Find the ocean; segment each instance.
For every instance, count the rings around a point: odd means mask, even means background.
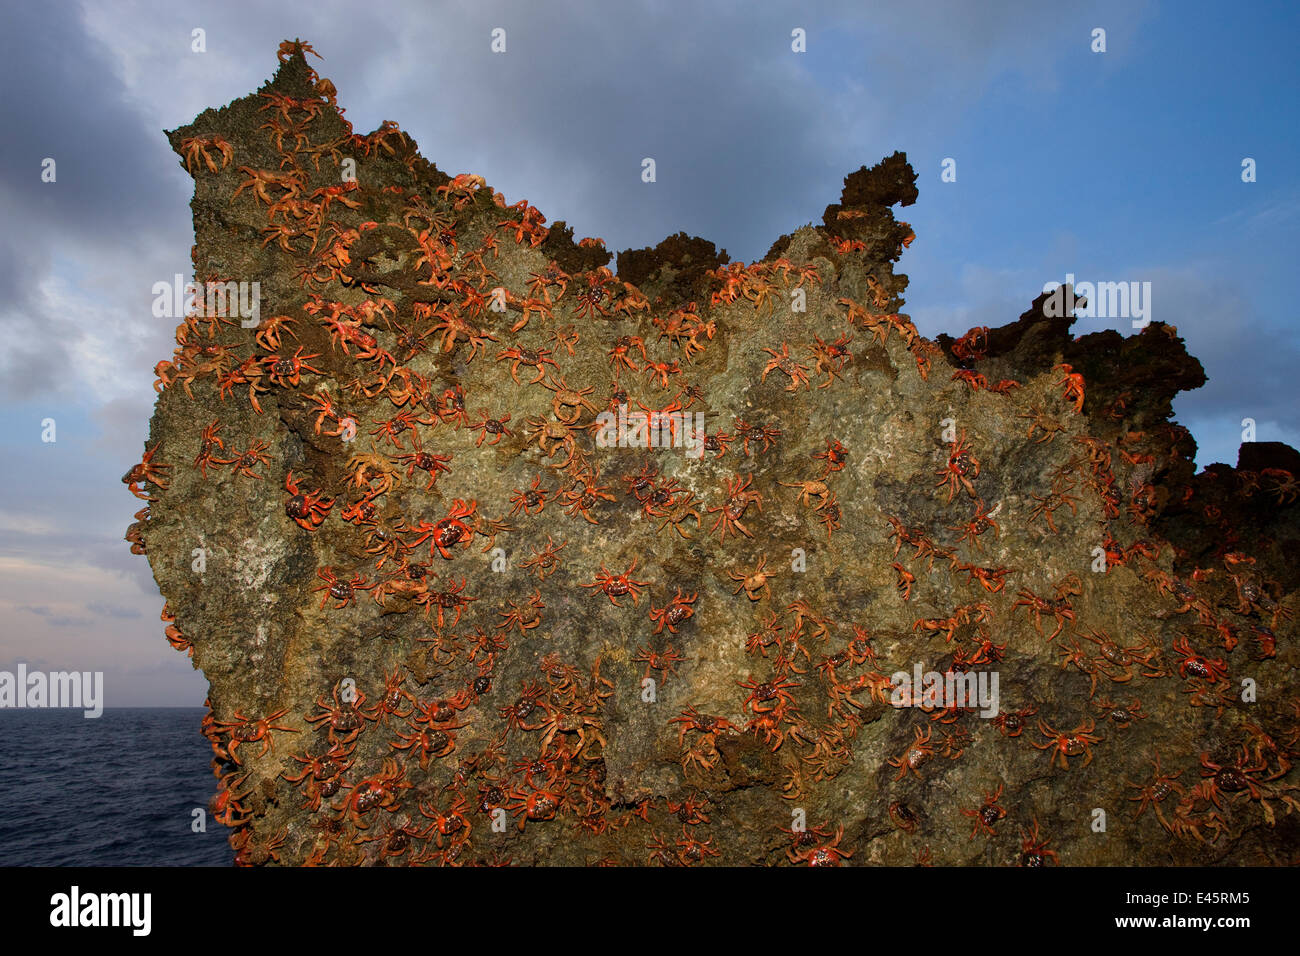
[[[211,748],[199,730],[204,708],[110,708],[97,719],[85,719],[80,710],[0,709],[0,866],[231,866],[233,855],[227,843],[228,830],[207,816],[207,832],[192,832],[194,808],[206,809],[217,782],[210,769]]]

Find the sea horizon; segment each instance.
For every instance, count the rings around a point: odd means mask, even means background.
[[[78,708],[0,708],[5,730],[0,747],[0,864],[11,866],[230,866],[233,860],[227,828],[215,822],[207,808],[217,784],[211,770],[211,748],[200,729],[204,706],[129,705],[104,708],[100,717],[87,720]]]

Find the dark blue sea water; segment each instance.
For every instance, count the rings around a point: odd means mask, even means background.
[[[0,865],[37,866],[77,865],[100,866],[170,865],[181,866],[230,866],[233,854],[227,843],[228,829],[208,819],[206,834],[191,831],[193,809],[206,808],[217,784],[209,766],[211,748],[199,731],[203,708],[106,708],[99,719],[85,719],[80,710],[0,710]]]

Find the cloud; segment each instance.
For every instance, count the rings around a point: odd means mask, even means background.
[[[62,614],[47,606],[18,606],[13,610],[20,613],[28,613],[45,619],[51,627],[62,628],[74,627],[79,628],[88,627],[94,623],[93,619]]]
[[[1193,420],[1235,419],[1238,432],[1242,417],[1281,422],[1295,419],[1295,369],[1300,366],[1300,346],[1296,342],[1295,331],[1264,320],[1250,293],[1225,271],[1197,266],[1133,271],[1133,275],[1152,282],[1152,318],[1175,325],[1191,353],[1199,358],[1209,379],[1204,387],[1178,396],[1178,411]]]
[[[88,602],[84,605],[88,611],[99,616],[126,619],[140,618],[142,614],[138,608],[127,607],[101,602]]]

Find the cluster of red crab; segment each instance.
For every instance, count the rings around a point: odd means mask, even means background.
[[[508,703],[500,704],[502,663],[510,646],[545,623],[544,586],[563,566],[570,535],[548,533],[561,510],[574,536],[644,522],[675,546],[705,533],[722,549],[766,541],[772,498],[790,497],[832,549],[844,524],[852,450],[830,435],[798,453],[801,469],[761,491],[755,473],[794,452],[779,422],[756,409],[701,437],[710,468],[726,468],[703,489],[652,459],[615,467],[595,454],[599,416],[635,404],[654,424],[709,401],[701,385],[686,378],[709,357],[722,310],[739,305],[759,315],[779,298],[821,287],[819,269],[783,258],[707,271],[709,296],[667,312],[601,264],[567,273],[554,258],[509,289],[497,274],[503,239],[534,255],[551,240],[545,217],[525,201],[509,205],[477,175],[443,176],[435,188],[318,183],[321,163],[370,156],[427,178],[430,170],[395,123],[358,137],[337,110],[332,83],[311,73],[314,97],[259,93],[271,165],[236,165],[236,147],[214,134],[180,143],[187,167],[200,178],[231,178],[230,200],[267,210],[262,246],[303,295],[248,336],[230,316],[200,306],[177,327],[174,357],[156,367],[158,392],[238,405],[239,421],[258,423],[266,405],[323,454],[290,467],[263,438],[233,439],[217,417],[197,435],[189,478],[201,482],[281,481],[285,534],[301,538],[341,529],[350,544],[302,584],[336,620],[418,611],[429,628],[401,662],[389,661],[373,704],[353,681],[340,679],[295,728],[286,705],[204,722],[220,786],[213,807],[243,864],[276,862],[290,834],[256,831],[271,787],[295,787],[316,833],[297,837],[294,857],[311,862],[465,862],[498,845],[475,835],[565,819],[586,835],[647,826],[649,862],[686,866],[720,856],[709,826],[711,785],[738,766],[741,741],[780,765],[782,796],[797,801],[850,766],[860,732],[899,696],[867,626],[837,622],[802,598],[773,610],[771,580],[781,573],[765,552],[724,570],[737,608],[767,609],[744,644],[754,662],[730,719],[687,704],[665,721],[691,789],[665,807],[605,780],[610,679],[549,654]],[[1075,619],[1083,581],[1069,573],[1044,593],[1003,590],[1016,570],[983,557],[1005,509],[985,504],[984,443],[956,429],[918,483],[940,509],[962,508],[950,538],[924,520],[889,516],[898,600],[919,603],[964,587],[969,600],[914,621],[912,633],[944,642],[944,674],[1004,662],[1009,642],[995,643],[994,620],[1010,627],[1021,607],[1068,667],[1089,679],[1092,717],[1037,719],[1038,747],[1062,770],[1091,763],[1098,719],[1120,732],[1147,717],[1140,703],[1096,699],[1099,684],[1182,678],[1193,706],[1228,707],[1228,661],[1195,651],[1192,637],[1119,639]],[[1281,608],[1270,585],[1236,552],[1186,581],[1157,567],[1162,548],[1142,538],[1162,503],[1151,478],[1178,436],[1150,431],[1107,440],[1074,436],[1077,453],[1049,476],[1022,520],[1049,536],[1083,522],[1090,503],[1102,517],[1107,568],[1131,564],[1231,652],[1247,627],[1259,658],[1272,657]],[[1227,826],[1224,809],[1239,800],[1297,805],[1282,779],[1297,751],[1294,735],[1260,724],[1225,764],[1201,757],[1202,784],[1188,789],[1159,768],[1137,797],[1176,835],[1212,839]],[[897,332],[925,381],[943,350],[895,312],[893,293],[871,273],[866,304],[839,297],[845,329],[752,351],[758,385],[793,396],[845,384],[858,328],[883,348]],[[636,619],[643,634],[626,658],[661,688],[685,665],[700,590],[676,585],[647,600],[648,625],[637,610],[650,574],[632,557],[577,575],[570,594]],[[913,700],[926,717],[901,728],[900,752],[880,764],[888,788],[921,781],[936,757],[955,762],[976,742],[972,707]],[[476,545],[486,555],[524,528],[547,538],[517,565],[530,579],[495,608],[469,576],[448,571]],[[477,490],[422,511],[429,496],[465,477],[467,454],[527,467],[499,511]],[[977,327],[953,344],[954,380],[1005,403],[1020,383],[984,373],[990,330]],[[1033,406],[1025,439],[1044,445],[1075,430],[1061,420],[1084,410],[1085,378],[1064,362],[1055,368],[1063,413]],[[793,863],[830,866],[853,856],[840,825],[790,826],[784,856]],[[122,480],[146,502],[176,479],[155,444]],[[988,837],[1007,815],[1000,784],[963,812]],[[1035,819],[1022,821],[1021,864],[1038,866],[1056,858]],[[993,719],[997,735],[1017,739],[1039,707],[1032,700]],[[576,378],[582,338],[601,341],[596,360],[609,381]],[[887,811],[900,832],[915,833],[922,814],[898,793]],[[309,734],[312,741],[272,770],[276,734]],[[136,554],[146,554],[151,509],[143,508],[126,536]],[[1296,499],[1294,479],[1264,471],[1257,488]],[[162,613],[171,646],[196,652],[167,605]],[[487,367],[502,388],[468,388],[460,373]],[[824,235],[835,256],[860,253],[864,243]],[[539,416],[512,418],[505,401],[541,407]],[[281,46],[282,60],[315,52],[298,40]],[[575,249],[601,259],[603,242],[584,238]],[[606,331],[633,321],[642,335]],[[1181,800],[1167,817],[1160,806],[1173,793]],[[953,580],[940,589],[936,558]]]

